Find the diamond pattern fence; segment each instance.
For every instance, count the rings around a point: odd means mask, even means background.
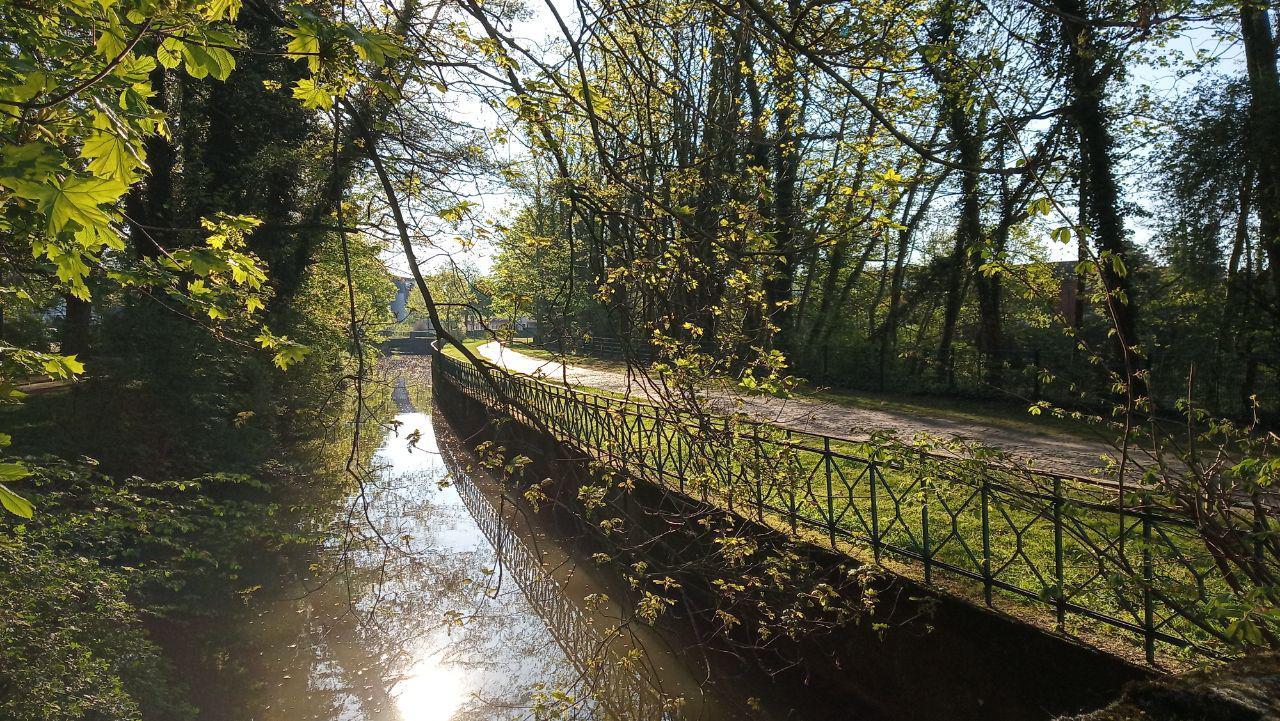
[[[665,407],[588,392],[488,367],[497,392],[474,366],[436,351],[433,357],[433,374],[489,409],[550,432],[559,441],[616,470],[864,560],[883,563],[918,580],[1113,651],[1140,650],[1149,663],[1170,655],[1222,657],[1230,654],[1226,624],[1213,611],[1230,591],[1190,520],[1170,510],[1150,491],[1129,492],[1097,480],[1011,467],[982,460],[945,456],[887,444],[861,443],[749,421],[693,415]]]

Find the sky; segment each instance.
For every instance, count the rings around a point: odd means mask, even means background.
[[[473,266],[483,275],[491,271],[495,250],[492,245],[482,240],[467,244],[458,243],[454,238],[458,233],[442,230],[433,234],[432,248],[420,253],[424,271],[435,271],[451,262],[463,266]],[[454,189],[478,206],[472,210],[477,219],[486,223],[500,222],[511,217],[523,202],[519,196],[504,187],[500,180],[494,179],[486,187],[471,185]],[[559,37],[560,30],[543,0],[530,0],[526,4],[527,12],[502,31],[531,46],[543,46]],[[491,131],[502,125],[504,120],[495,109],[478,98],[466,93],[452,93],[449,98],[451,117],[466,125]],[[499,161],[517,161],[524,153],[518,141],[491,144],[491,151]],[[405,259],[397,247],[388,249],[384,254],[385,263],[394,274],[405,276],[409,274]],[[563,17],[571,5],[565,0],[552,0]]]

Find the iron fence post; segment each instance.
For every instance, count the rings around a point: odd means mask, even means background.
[[[1066,605],[1064,561],[1062,529],[1062,506],[1061,477],[1055,475],[1053,479],[1053,510],[1055,561],[1055,582],[1057,587],[1055,596],[1056,614],[1056,627],[1058,632],[1063,632],[1065,628],[1065,619]]]
[[[869,473],[870,485],[870,507],[872,528],[871,531],[871,540],[873,551],[873,556],[877,564],[880,560],[881,550],[878,510],[877,503],[876,478],[880,473],[878,465],[873,462]]]
[[[1143,505],[1141,510],[1142,516],[1143,547],[1142,552],[1143,584],[1143,617],[1144,647],[1147,663],[1155,663],[1155,630],[1154,625],[1153,590],[1154,573],[1151,546],[1152,525],[1151,520],[1151,495],[1145,491],[1142,495]]]
[[[827,502],[827,523],[831,548],[836,549],[836,527],[834,511],[832,472],[832,459],[830,445],[830,438],[824,436],[824,451],[823,455],[825,471]]]
[[[925,584],[930,584],[932,579],[932,568],[929,538],[929,490],[930,486],[927,474],[922,480],[922,488],[921,492],[922,498],[921,518],[922,522],[922,538],[924,573]]]
[[[703,503],[707,503],[709,499],[708,493],[709,489],[709,478],[710,474],[708,470],[711,466],[706,461],[706,456],[705,452],[706,444],[705,440],[711,433],[711,423],[704,418],[699,419],[699,437],[703,439],[703,442],[699,444],[701,447],[700,455],[702,459],[701,468],[699,474],[701,490],[701,499]]]
[[[725,487],[723,490],[727,498],[727,503],[729,511],[733,514],[734,510],[733,496],[734,498],[735,485],[733,481],[733,461],[735,450],[733,435],[730,428],[730,419],[726,416],[723,421],[726,446],[728,450],[727,456],[724,461],[725,465],[724,474],[724,479]]]
[[[982,568],[984,592],[984,602],[990,607],[992,603],[992,585],[989,510],[990,492],[990,478],[988,473],[984,471],[980,474],[982,478],[981,487],[981,517],[983,560]]]
[[[679,419],[677,418],[674,425],[675,431],[677,460],[678,480],[679,490],[683,495],[686,491],[687,461],[682,453],[681,446],[685,446],[687,453],[687,442],[681,443],[683,438],[681,425]]]
[[[654,413],[655,453],[656,470],[658,479],[660,484],[665,483],[665,464],[663,456],[663,432],[662,428],[663,424],[662,417],[658,410],[655,406]]]
[[[762,524],[764,523],[764,514],[763,489],[764,477],[761,471],[762,457],[762,448],[759,433],[759,425],[752,425],[752,432],[755,481],[756,501],[758,521]]]
[[[789,478],[788,488],[789,494],[788,506],[791,531],[794,533],[798,530],[798,525],[796,499],[796,484],[794,479]],[[795,451],[792,445],[792,433],[790,429],[785,430],[786,447],[790,453]]]

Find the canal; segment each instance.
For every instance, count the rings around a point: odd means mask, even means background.
[[[432,417],[430,404],[415,409],[406,379],[400,378],[392,394],[398,410],[373,458],[374,471],[346,498],[310,571],[253,601],[234,635],[242,639],[226,662],[241,667],[245,681],[231,693],[202,688],[201,678],[190,680],[205,719],[231,718],[246,711],[254,721],[460,721],[472,719],[715,719],[792,717],[790,694],[769,691],[770,679],[710,659],[680,622],[672,618],[657,628],[634,619],[621,576],[590,557],[569,530],[558,526],[490,474],[445,421]]]

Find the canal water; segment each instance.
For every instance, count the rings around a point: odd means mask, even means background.
[[[374,458],[375,470],[348,499],[337,521],[340,529],[307,580],[275,600],[255,602],[237,662],[253,681],[235,705],[250,712],[252,721],[456,721],[490,719],[676,719],[767,718],[755,694],[709,672],[678,631],[658,631],[634,619],[616,600],[626,595],[619,578],[579,552],[561,535],[547,530],[521,498],[487,473],[448,427],[411,403],[402,380],[393,394],[400,410]]]

